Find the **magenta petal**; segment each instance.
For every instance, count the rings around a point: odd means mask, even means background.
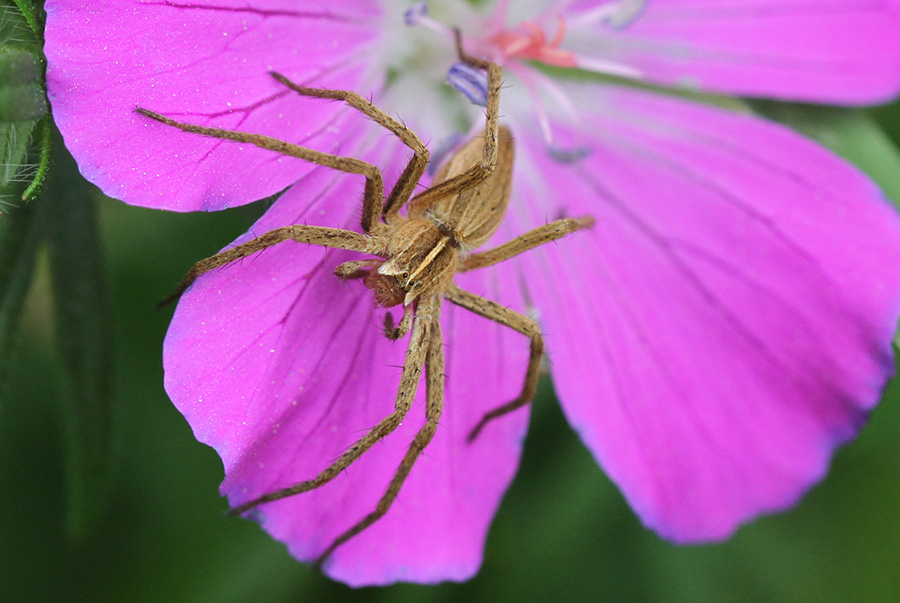
[[[197,438],[215,448],[222,457],[226,475],[221,490],[233,506],[316,475],[393,408],[406,342],[386,341],[380,327],[384,311],[374,309],[372,294],[359,282],[340,282],[331,272],[339,262],[359,256],[286,242],[238,263],[204,275],[182,298],[165,342],[166,390],[193,428]],[[390,512],[372,527],[337,550],[324,569],[330,576],[356,586],[404,581],[431,582],[468,579],[478,570],[489,524],[516,469],[528,418],[526,409],[495,422],[471,445],[465,442],[466,435],[488,409],[514,398],[521,387],[529,344],[525,337],[447,304],[444,316],[447,387],[444,411],[437,434],[408,479]],[[314,560],[337,536],[374,509],[415,432],[424,422],[423,389],[403,425],[329,484],[315,491],[265,505],[252,513],[270,534],[287,544],[292,554],[302,561]],[[339,199],[359,196],[359,183],[353,178],[318,169],[285,194],[254,228],[255,232],[292,222],[352,226],[359,208],[334,209]],[[479,293],[494,294],[499,286],[474,274],[460,283]]]
[[[292,1],[248,2],[244,0],[226,0],[209,5],[172,1],[104,0],[91,1],[47,0],[46,53],[48,60],[48,92],[56,121],[83,174],[109,195],[137,205],[181,211],[222,209],[265,197],[285,188],[311,169],[310,165],[246,145],[186,134],[133,112],[139,106],[189,123],[265,134],[326,151],[337,149],[349,126],[343,105],[298,97],[268,75],[274,69],[301,84],[367,91],[380,87],[383,74],[370,73],[365,51],[375,39],[380,11],[372,2],[341,0],[305,8]]]
[[[541,312],[556,386],[568,419],[647,525],[678,543],[727,538],[738,525],[762,513],[787,508],[824,475],[835,447],[856,435],[893,370],[891,342],[900,309],[900,221],[877,188],[854,167],[784,127],[755,118],[684,101],[611,88],[598,103],[595,87],[573,86],[568,90],[579,107],[592,108],[579,134],[592,153],[575,164],[558,164],[548,157],[536,134],[518,129],[517,206],[530,209],[532,222],[556,214],[592,214],[598,219],[592,231],[522,257],[530,293]]]
[[[587,56],[601,51],[604,59],[619,61],[640,70],[648,80],[662,84],[695,87],[707,91],[750,96],[768,96],[789,100],[852,104],[886,102],[900,92],[900,5],[896,0],[651,0],[632,22],[617,32],[601,25],[577,27],[577,14],[597,7],[597,0],[583,0],[567,10],[572,27],[566,46]]]

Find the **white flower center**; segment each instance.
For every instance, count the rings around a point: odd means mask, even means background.
[[[487,15],[462,0],[411,4],[402,0],[382,0],[385,15],[382,63],[393,77],[385,96],[388,106],[414,126],[420,124],[439,148],[460,131],[479,127],[478,110],[446,85],[448,70],[451,74],[451,82],[470,99],[476,102],[479,97],[478,82],[463,72],[451,67],[457,60],[453,28],[459,27],[466,52],[503,65],[505,69],[504,114],[514,117],[522,107],[538,125],[549,152],[561,160],[576,160],[587,152],[582,148],[560,147],[555,144],[551,115],[571,124],[578,124],[578,113],[560,85],[529,63],[541,63],[557,67],[582,69],[620,77],[639,78],[642,74],[633,67],[598,56],[578,54],[565,48],[566,35],[570,31],[596,38],[615,35],[638,17],[646,5],[646,0],[613,0],[580,12],[570,9],[573,0],[548,2],[498,0]]]

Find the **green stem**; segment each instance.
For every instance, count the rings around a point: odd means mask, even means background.
[[[41,153],[38,165],[37,171],[32,181],[22,194],[21,199],[24,201],[29,201],[36,195],[44,181],[46,175],[49,168],[53,144],[52,143],[52,134],[51,119],[49,115],[45,115],[39,122],[36,127],[40,140]]]

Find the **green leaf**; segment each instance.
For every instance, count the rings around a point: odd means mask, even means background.
[[[32,276],[40,238],[43,228],[43,208],[18,208],[10,202],[17,197],[21,187],[17,178],[22,167],[26,162],[30,134],[35,122],[0,123],[0,384],[5,383],[12,359],[12,350],[17,330],[19,315]],[[0,399],[4,394],[0,388]]]
[[[113,384],[113,356],[112,327],[105,280],[103,256],[91,187],[78,173],[75,162],[58,142],[54,168],[49,174],[40,203],[50,205],[47,232],[59,347],[67,370],[70,394],[64,401],[64,410],[69,494],[68,523],[70,534],[75,540],[84,537],[100,518],[105,508],[110,479],[112,442],[111,427]]]
[[[7,195],[12,195],[11,187],[13,183],[24,181],[19,173],[28,168],[27,155],[29,149],[31,133],[36,122],[28,121],[29,122],[0,123],[0,193]]]
[[[52,149],[52,133],[53,129],[51,117],[48,115],[37,122],[0,123],[0,206],[11,201],[17,197],[25,201],[31,200],[37,194],[50,166],[50,157]],[[29,155],[29,151],[33,151],[35,156]],[[31,141],[33,135],[37,140]]]
[[[12,351],[17,333],[20,313],[34,270],[35,262],[46,217],[44,208],[34,204],[19,209],[5,210],[0,217],[0,401],[5,398],[2,384],[6,383],[13,356]]]
[[[12,0],[18,8],[28,25],[37,40],[43,45],[43,16],[41,11],[32,0]]]
[[[0,47],[0,121],[13,122],[35,120],[47,114],[48,108],[43,86],[43,65],[41,57],[33,52],[20,48]]]
[[[816,140],[853,163],[867,173],[882,189],[895,206],[900,207],[900,153],[887,136],[868,113],[853,109],[768,102],[753,102],[754,109],[765,116],[783,123]]]

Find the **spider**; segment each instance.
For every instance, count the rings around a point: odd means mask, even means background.
[[[487,413],[467,436],[471,442],[489,421],[528,404],[535,394],[543,351],[541,331],[532,319],[454,285],[454,274],[487,267],[595,223],[591,216],[552,221],[491,250],[474,253],[499,228],[508,204],[512,180],[513,144],[509,130],[497,123],[502,70],[498,65],[466,54],[456,39],[461,61],[488,73],[485,133],[465,143],[437,173],[430,188],[413,197],[413,192],[428,164],[429,151],[415,134],[355,92],[301,87],[276,72],[272,77],[301,95],[345,102],[399,137],[415,153],[385,200],[381,173],[375,166],[356,159],[323,153],[265,136],[182,123],[139,107],[136,112],[189,133],[246,143],[366,178],[360,232],[304,224],[282,227],[196,263],[164,304],[179,297],[196,278],[208,271],[230,263],[287,240],[359,252],[380,258],[343,262],[334,271],[341,279],[360,279],[374,294],[376,303],[387,308],[402,305],[403,315],[396,327],[389,313],[385,316],[385,336],[396,340],[411,332],[393,411],[314,478],[270,493],[231,509],[229,515],[239,515],[259,505],[316,489],[329,482],[375,444],[395,430],[409,411],[424,366],[426,375],[426,421],[413,440],[376,508],[336,538],[314,563],[319,568],[336,548],[364,530],[387,513],[416,461],[434,436],[444,403],[443,351],[440,318],[443,299],[530,337],[530,355],[522,390],[517,398]],[[406,216],[399,212],[407,204]]]

